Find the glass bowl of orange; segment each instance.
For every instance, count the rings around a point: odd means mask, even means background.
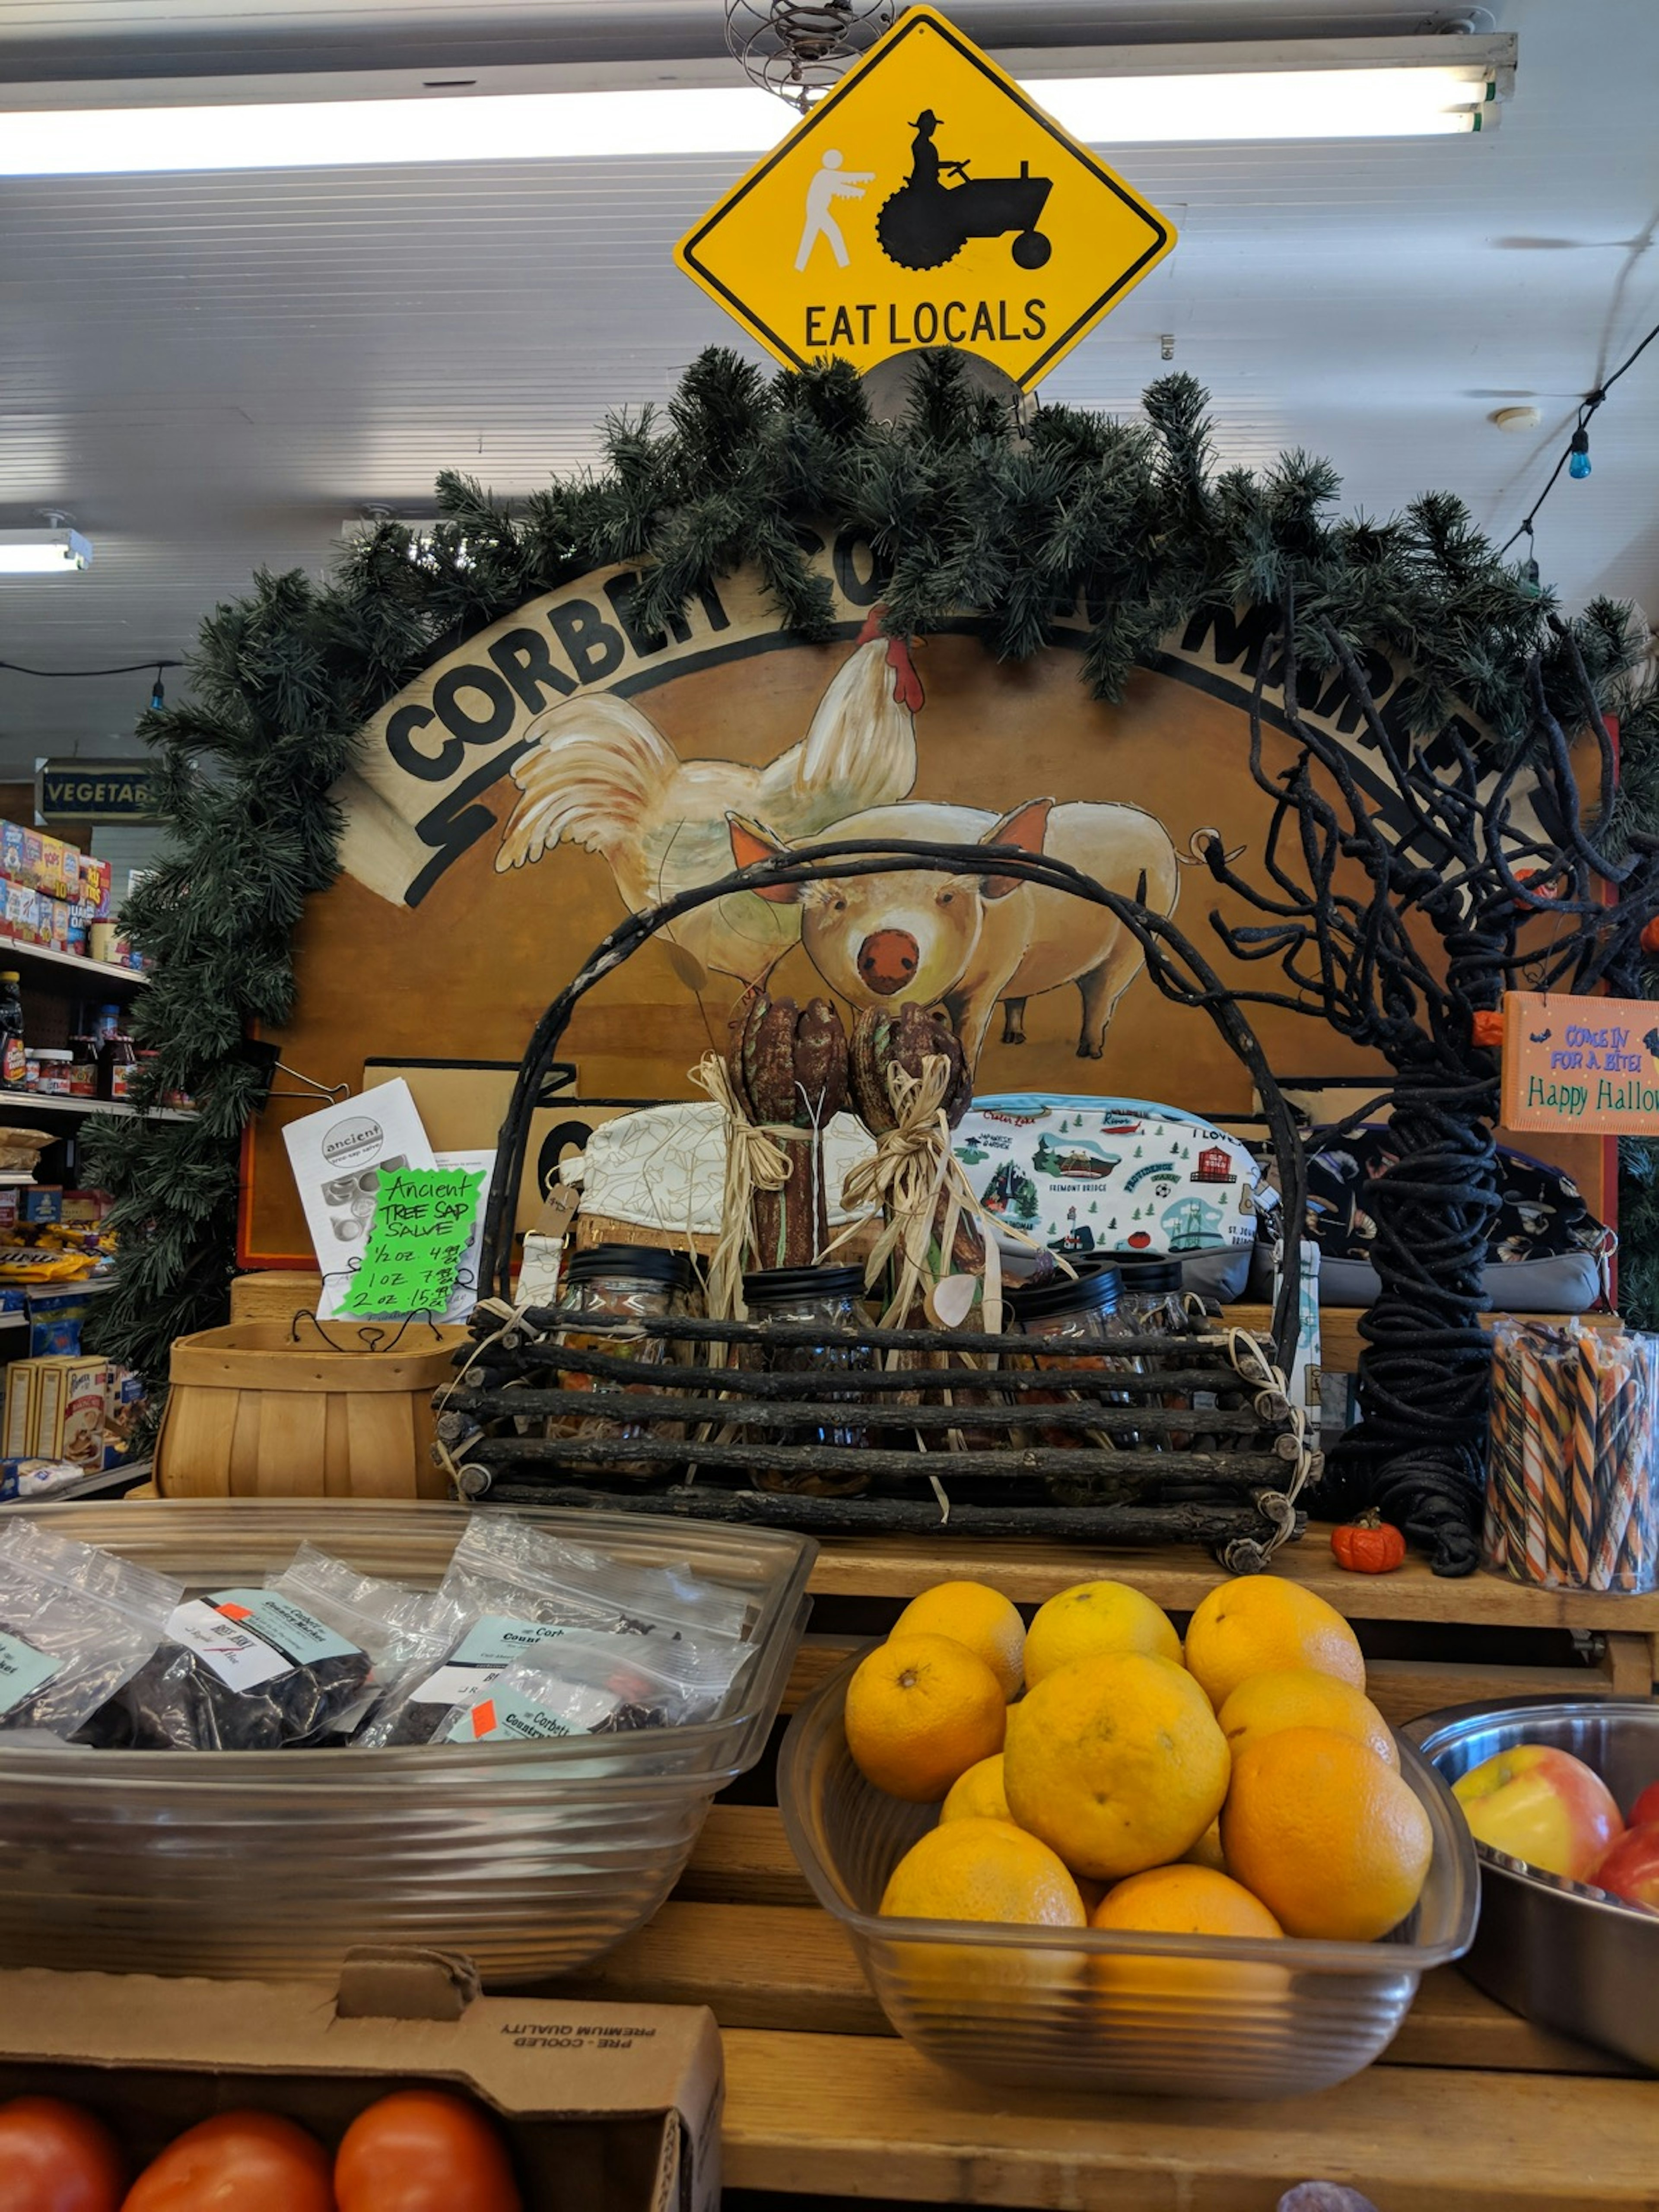
[[[1461,1957],[1474,1935],[1480,1884],[1468,1831],[1446,1786],[1409,1743],[1401,1743],[1388,1781],[1426,1840],[1426,1870],[1410,1910],[1373,1940],[1317,1940],[1280,1932],[1279,1921],[1220,1869],[1220,1844],[1212,1826],[1173,1863],[1148,1868],[1105,1889],[1009,1815],[1000,1756],[964,1735],[959,1757],[978,1754],[942,1811],[935,1777],[921,1802],[874,1786],[848,1747],[848,1686],[871,1653],[859,1653],[828,1678],[794,1714],[780,1755],[779,1799],[790,1844],[818,1900],[844,1927],[891,2027],[934,2061],[996,2084],[1254,2100],[1304,2094],[1346,2080],[1378,2057],[1398,2030],[1425,1972]],[[1050,1680],[1008,1708],[1008,1765],[1026,1792],[1066,1726],[1066,1685]],[[1152,1731],[1165,1743],[1190,1722],[1176,1682],[1134,1669],[1178,1670],[1168,1656],[1136,1656],[1119,1667],[1121,1692],[1135,1705],[1169,1697]],[[1328,1753],[1332,1823],[1352,1820],[1338,1801],[1352,1787],[1340,1749],[1314,1729],[1280,1741],[1274,1757]],[[884,1662],[854,1699],[854,1733],[869,1730],[872,1695],[891,1699],[894,1670]],[[1249,1838],[1238,1815],[1238,1760],[1228,1790],[1236,1851],[1271,1850],[1272,1836]],[[1311,1785],[1297,1779],[1304,1817],[1295,1849],[1310,1859],[1317,1850]],[[1182,1932],[1195,1918],[1213,1932]]]

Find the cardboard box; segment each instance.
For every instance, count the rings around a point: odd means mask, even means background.
[[[86,910],[88,922],[106,920],[110,915],[112,880],[112,864],[108,860],[82,853],[78,857],[76,899]]]
[[[3,1419],[0,1423],[0,1450],[8,1459],[21,1459],[32,1454],[39,1389],[40,1362],[31,1358],[13,1360],[7,1369]]]
[[[477,2094],[506,2134],[528,2212],[718,2212],[722,2063],[719,2033],[707,2009],[591,2003],[570,1998],[480,1997],[468,1966],[436,1953],[362,1953],[348,1957],[338,1991],[308,1983],[216,1982],[23,1971],[0,1974],[0,2100],[44,2093],[90,2106],[139,2163],[152,2158],[182,2130],[223,2109],[251,2106],[276,2111],[312,2130],[331,2150],[356,2114],[392,2090],[426,2081]]]
[[[61,1222],[64,1193],[62,1186],[36,1185],[20,1188],[19,1218],[24,1222],[39,1224]]]
[[[123,1464],[132,1457],[134,1435],[148,1398],[142,1377],[133,1371],[112,1364],[106,1369],[105,1423],[101,1466],[106,1469]]]
[[[35,889],[9,877],[3,881],[5,933],[15,941],[27,944],[39,942],[40,918],[40,899]]]
[[[95,1359],[58,1358],[40,1361],[39,1394],[30,1450],[34,1457],[54,1460],[71,1460],[88,1470],[102,1464],[107,1386],[107,1363]]]
[[[62,897],[53,897],[49,901],[50,920],[50,941],[54,950],[68,951],[70,940],[70,907]]]

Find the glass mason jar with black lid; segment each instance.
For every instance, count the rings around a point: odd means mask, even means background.
[[[867,1443],[867,1431],[854,1412],[862,1397],[855,1378],[878,1364],[874,1351],[844,1340],[869,1322],[860,1303],[864,1285],[863,1269],[857,1266],[825,1266],[752,1272],[743,1278],[744,1298],[750,1321],[821,1330],[823,1340],[811,1343],[745,1344],[739,1348],[738,1367],[754,1374],[808,1373],[826,1378],[812,1393],[817,1401],[848,1405],[848,1417],[783,1425],[753,1424],[745,1428],[744,1440],[854,1454]],[[832,1462],[807,1470],[753,1469],[750,1480],[757,1490],[819,1496],[854,1496],[868,1488],[869,1476],[854,1461],[844,1466]]]
[[[661,1335],[633,1335],[625,1327],[629,1322],[671,1321],[687,1313],[694,1279],[690,1261],[683,1253],[642,1246],[605,1243],[573,1255],[566,1263],[555,1309],[555,1344],[561,1349],[617,1356],[647,1364],[665,1364],[672,1356],[672,1340]],[[584,1415],[550,1415],[544,1432],[550,1437],[603,1441],[684,1438],[684,1423],[651,1418],[647,1406],[631,1407]],[[617,1382],[605,1376],[562,1370],[559,1386],[566,1391],[592,1393],[597,1400],[650,1399],[654,1387],[643,1382]],[[564,1460],[562,1468],[596,1474],[637,1479],[667,1475],[672,1462],[645,1457],[637,1461]]]
[[[1105,1349],[1127,1331],[1120,1312],[1120,1277],[1112,1261],[1094,1258],[1075,1262],[1074,1276],[1057,1275],[1042,1283],[1014,1286],[1004,1291],[1006,1333],[1049,1341],[1100,1345],[1102,1352],[1048,1358],[1034,1347],[1032,1366],[1053,1371],[1059,1382],[1068,1374],[1137,1371],[1133,1360]],[[1133,1444],[1133,1436],[1070,1425],[1038,1427],[1029,1432],[1030,1442],[1074,1449],[1095,1446],[1107,1451]],[[1132,1401],[1127,1394],[1056,1389],[1018,1394],[1024,1403],[1128,1405]],[[1047,1488],[1058,1503],[1097,1503],[1101,1486],[1089,1475],[1056,1475],[1048,1478]],[[1007,1364],[1019,1364],[1017,1354]]]

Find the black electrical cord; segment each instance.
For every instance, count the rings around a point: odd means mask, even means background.
[[[33,678],[51,680],[104,677],[138,672],[157,672],[182,667],[185,665],[182,660],[148,659],[138,663],[112,667],[54,671],[44,670],[0,659],[0,671],[19,673]]]
[[[1539,513],[1574,453],[1588,453],[1588,424],[1606,401],[1611,388],[1634,364],[1659,335],[1659,325],[1654,325],[1617,368],[1581,400],[1573,432],[1560,453],[1547,483],[1525,518],[1498,550],[1500,558],[1523,534],[1530,542]]]

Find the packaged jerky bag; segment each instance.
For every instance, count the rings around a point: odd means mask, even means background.
[[[0,1531],[0,1731],[42,1731],[68,1740],[154,1653],[183,1591],[180,1583],[74,1539],[45,1530],[22,1517],[12,1517]]]
[[[538,1646],[531,1656],[511,1664],[478,1696],[444,1712],[433,1740],[467,1744],[534,1741],[572,1735],[605,1735],[714,1718],[752,1650],[730,1639],[698,1645],[689,1638],[651,1632],[642,1636],[573,1628]]]
[[[278,1576],[268,1578],[268,1588],[307,1609],[313,1617],[369,1655],[371,1671],[360,1695],[329,1723],[329,1736],[343,1741],[370,1718],[384,1696],[413,1668],[429,1669],[448,1655],[464,1623],[452,1602],[435,1591],[421,1591],[389,1580],[363,1575],[313,1545],[302,1544],[291,1564]]]
[[[138,1674],[94,1717],[84,1738],[106,1747],[262,1751],[316,1746],[338,1732],[376,1698],[376,1670],[428,1662],[453,1643],[457,1623],[428,1595],[364,1577],[307,1545],[267,1587],[225,1589],[190,1599],[173,1610],[164,1642]]]
[[[603,1632],[615,1637],[695,1638],[711,1645],[729,1644],[740,1659],[750,1605],[742,1592],[706,1581],[684,1565],[642,1569],[568,1541],[498,1511],[473,1515],[438,1592],[467,1623],[440,1669],[410,1675],[386,1693],[370,1723],[353,1741],[366,1747],[386,1747],[432,1741],[451,1711],[470,1705],[512,1665],[574,1630]]]

